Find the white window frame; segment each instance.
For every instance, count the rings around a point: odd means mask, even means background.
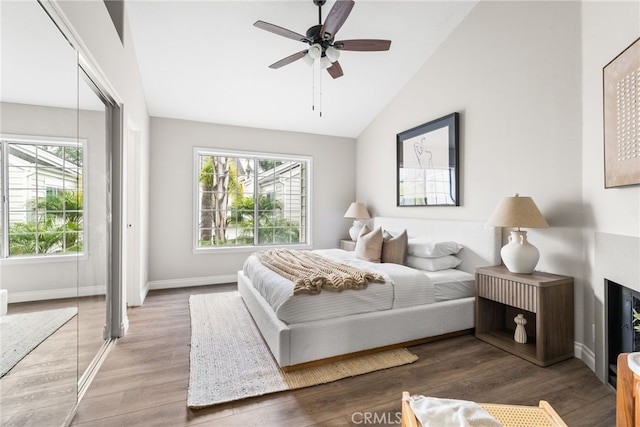
[[[54,261],[62,261],[69,258],[77,259],[85,257],[88,240],[87,226],[88,222],[88,193],[87,189],[88,175],[86,166],[87,158],[87,140],[82,138],[73,138],[4,134],[0,134],[1,148],[0,158],[2,159],[0,194],[0,213],[2,220],[2,225],[0,255],[0,263],[17,263],[47,260]],[[47,254],[38,254],[12,255],[8,253],[9,249],[9,175],[8,161],[9,147],[12,144],[47,145],[78,147],[82,148],[82,170],[83,206],[83,227],[82,232],[83,252],[70,252]]]
[[[310,156],[259,152],[244,150],[234,150],[218,149],[207,147],[194,147],[193,154],[193,211],[192,242],[194,254],[202,254],[221,251],[228,252],[248,252],[275,247],[289,247],[299,249],[311,249],[313,240],[312,231],[312,194],[313,158]],[[199,161],[200,156],[220,156],[250,158],[302,162],[306,162],[306,172],[305,176],[306,182],[306,223],[305,232],[307,237],[305,242],[290,244],[257,245],[254,238],[254,244],[226,246],[199,246],[199,225],[200,221],[199,208],[199,194],[200,190],[199,179],[200,168]]]

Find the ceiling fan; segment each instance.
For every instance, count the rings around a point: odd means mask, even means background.
[[[309,48],[293,54],[270,65],[270,68],[276,69],[291,63],[302,58],[310,64],[319,58],[321,68],[325,68],[333,79],[343,76],[343,71],[338,61],[341,51],[385,51],[390,49],[391,40],[365,39],[342,40],[336,41],[335,36],[346,20],[355,4],[353,0],[336,0],[323,25],[322,20],[322,7],[327,0],[313,0],[314,5],[318,6],[319,24],[311,27],[306,31],[306,35],[302,35],[295,32],[270,23],[259,20],[254,23],[255,27],[274,33],[278,35],[309,44]]]

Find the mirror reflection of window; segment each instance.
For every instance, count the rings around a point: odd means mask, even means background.
[[[0,65],[0,148],[4,178],[0,184],[4,201],[1,205],[0,246],[0,288],[8,294],[7,316],[3,316],[3,332],[0,337],[0,348],[22,349],[17,358],[2,357],[0,385],[3,395],[0,403],[1,425],[11,414],[36,412],[45,416],[49,425],[63,425],[67,414],[72,412],[78,396],[78,261],[84,249],[84,218],[82,202],[78,195],[82,187],[82,167],[78,154],[85,151],[78,137],[78,67],[77,54],[37,1],[0,1]],[[16,396],[47,396],[39,399],[20,399]],[[21,341],[21,346],[13,345],[14,336]]]

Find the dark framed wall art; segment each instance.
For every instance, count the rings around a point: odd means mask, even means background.
[[[459,135],[459,114],[456,112],[397,134],[397,206],[459,206],[459,169],[458,165]]]
[[[603,68],[604,112],[604,126],[605,188],[618,187],[636,184],[640,184],[640,37]]]

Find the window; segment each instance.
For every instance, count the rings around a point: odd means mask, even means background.
[[[302,244],[308,244],[309,206],[309,181],[311,160],[307,158],[296,158],[278,155],[215,151],[203,149],[195,149],[196,193],[195,248],[227,247]]]
[[[83,252],[83,229],[84,209],[82,185],[83,178],[84,144],[74,140],[50,139],[40,139],[2,136],[0,140],[0,186],[2,197],[2,207],[0,211],[0,254],[2,258],[21,256],[46,256]]]

